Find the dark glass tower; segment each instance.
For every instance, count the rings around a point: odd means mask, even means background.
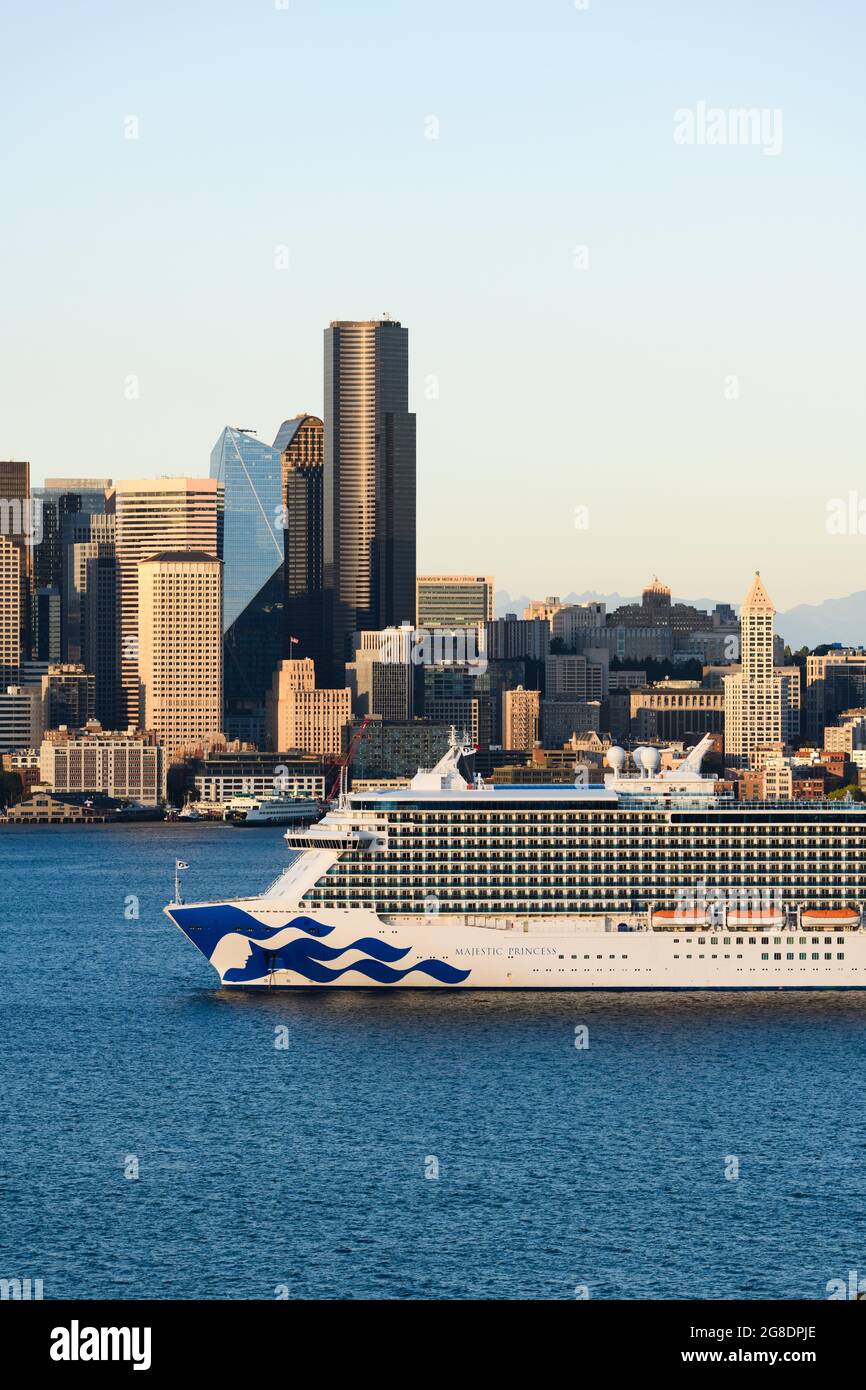
[[[83,642],[82,657],[86,670],[95,676],[95,716],[105,729],[114,730],[120,727],[121,713],[121,669],[118,613],[119,580],[117,560],[113,554],[101,553],[86,560],[86,586],[81,598],[83,612],[82,631]]]
[[[414,622],[416,473],[415,416],[408,411],[408,331],[397,322],[388,320],[363,322],[333,322],[325,332],[325,444],[323,514],[324,583],[332,598],[330,644],[338,670],[351,655],[352,632]]]
[[[210,477],[223,484],[225,492],[223,548],[224,572],[223,610],[225,730],[229,738],[240,738],[261,745],[264,738],[265,697],[276,665],[285,653],[285,600],[282,471],[280,452],[254,437],[249,431],[229,427],[224,430],[211,453]]]
[[[105,516],[111,479],[70,479],[47,479],[44,486],[32,488],[33,503],[39,509],[41,540],[32,547],[29,611],[32,656],[36,659],[67,660],[67,627],[70,580],[70,546],[91,538],[91,518]],[[55,611],[59,616],[59,624],[55,619]]]
[[[285,656],[311,657],[315,663],[317,684],[324,687],[330,683],[331,653],[326,641],[327,623],[323,585],[323,485],[324,429],[322,420],[312,415],[302,415],[282,423],[274,444],[281,454],[285,528],[284,532],[286,625],[291,649]]]

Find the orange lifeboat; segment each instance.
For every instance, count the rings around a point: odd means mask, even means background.
[[[695,928],[704,928],[707,924],[707,912],[706,908],[682,907],[674,909],[655,909],[652,914],[652,922],[654,927],[665,929],[678,929],[685,930]]]
[[[730,928],[773,929],[778,929],[785,926],[787,919],[787,914],[781,910],[758,910],[730,909],[726,917],[726,926]]]
[[[860,926],[861,915],[858,909],[850,907],[835,909],[804,909],[801,914],[801,926],[805,928],[826,929],[854,929]]]

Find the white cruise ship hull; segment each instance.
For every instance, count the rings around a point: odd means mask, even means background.
[[[226,988],[402,988],[667,990],[734,989],[866,989],[866,930],[811,930],[796,926],[751,930],[716,928],[659,931],[646,929],[646,918],[491,918],[489,925],[443,914],[387,918],[359,908],[304,912],[290,909],[271,895],[222,903],[172,904],[164,912],[211,963]]]

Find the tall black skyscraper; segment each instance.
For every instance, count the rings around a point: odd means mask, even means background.
[[[284,566],[287,657],[311,657],[315,662],[317,683],[321,686],[329,685],[332,653],[329,644],[323,578],[323,487],[324,433],[322,420],[313,415],[301,415],[282,423],[273,446],[280,452],[285,523],[284,536]]]
[[[332,599],[331,646],[338,669],[350,655],[351,633],[414,621],[416,477],[415,416],[408,411],[408,332],[398,322],[387,320],[361,322],[333,322],[325,332],[325,447],[323,513],[324,584]]]

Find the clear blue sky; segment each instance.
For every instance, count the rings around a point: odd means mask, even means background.
[[[269,441],[284,415],[321,408],[322,330],[330,318],[393,315],[409,326],[419,445],[419,563],[423,569],[493,572],[500,587],[537,594],[589,588],[635,592],[655,570],[679,593],[741,599],[756,566],[780,608],[866,587],[866,536],[826,535],[827,500],[866,488],[862,331],[864,319],[864,6],[851,0],[618,0],[525,0],[287,0],[208,0],[60,4],[1,0],[2,137],[0,456],[30,457],[35,476],[201,473],[224,423],[255,427]],[[676,145],[673,112],[698,104],[782,109],[783,150]],[[589,529],[575,529],[574,507],[589,507]],[[288,270],[275,269],[275,247],[288,246]],[[127,377],[139,378],[139,399],[124,399]],[[126,117],[138,118],[139,139],[124,139]],[[588,247],[589,269],[575,268],[576,246]],[[725,399],[727,377],[738,377],[739,399]],[[425,139],[427,117],[439,119],[439,139]]]

